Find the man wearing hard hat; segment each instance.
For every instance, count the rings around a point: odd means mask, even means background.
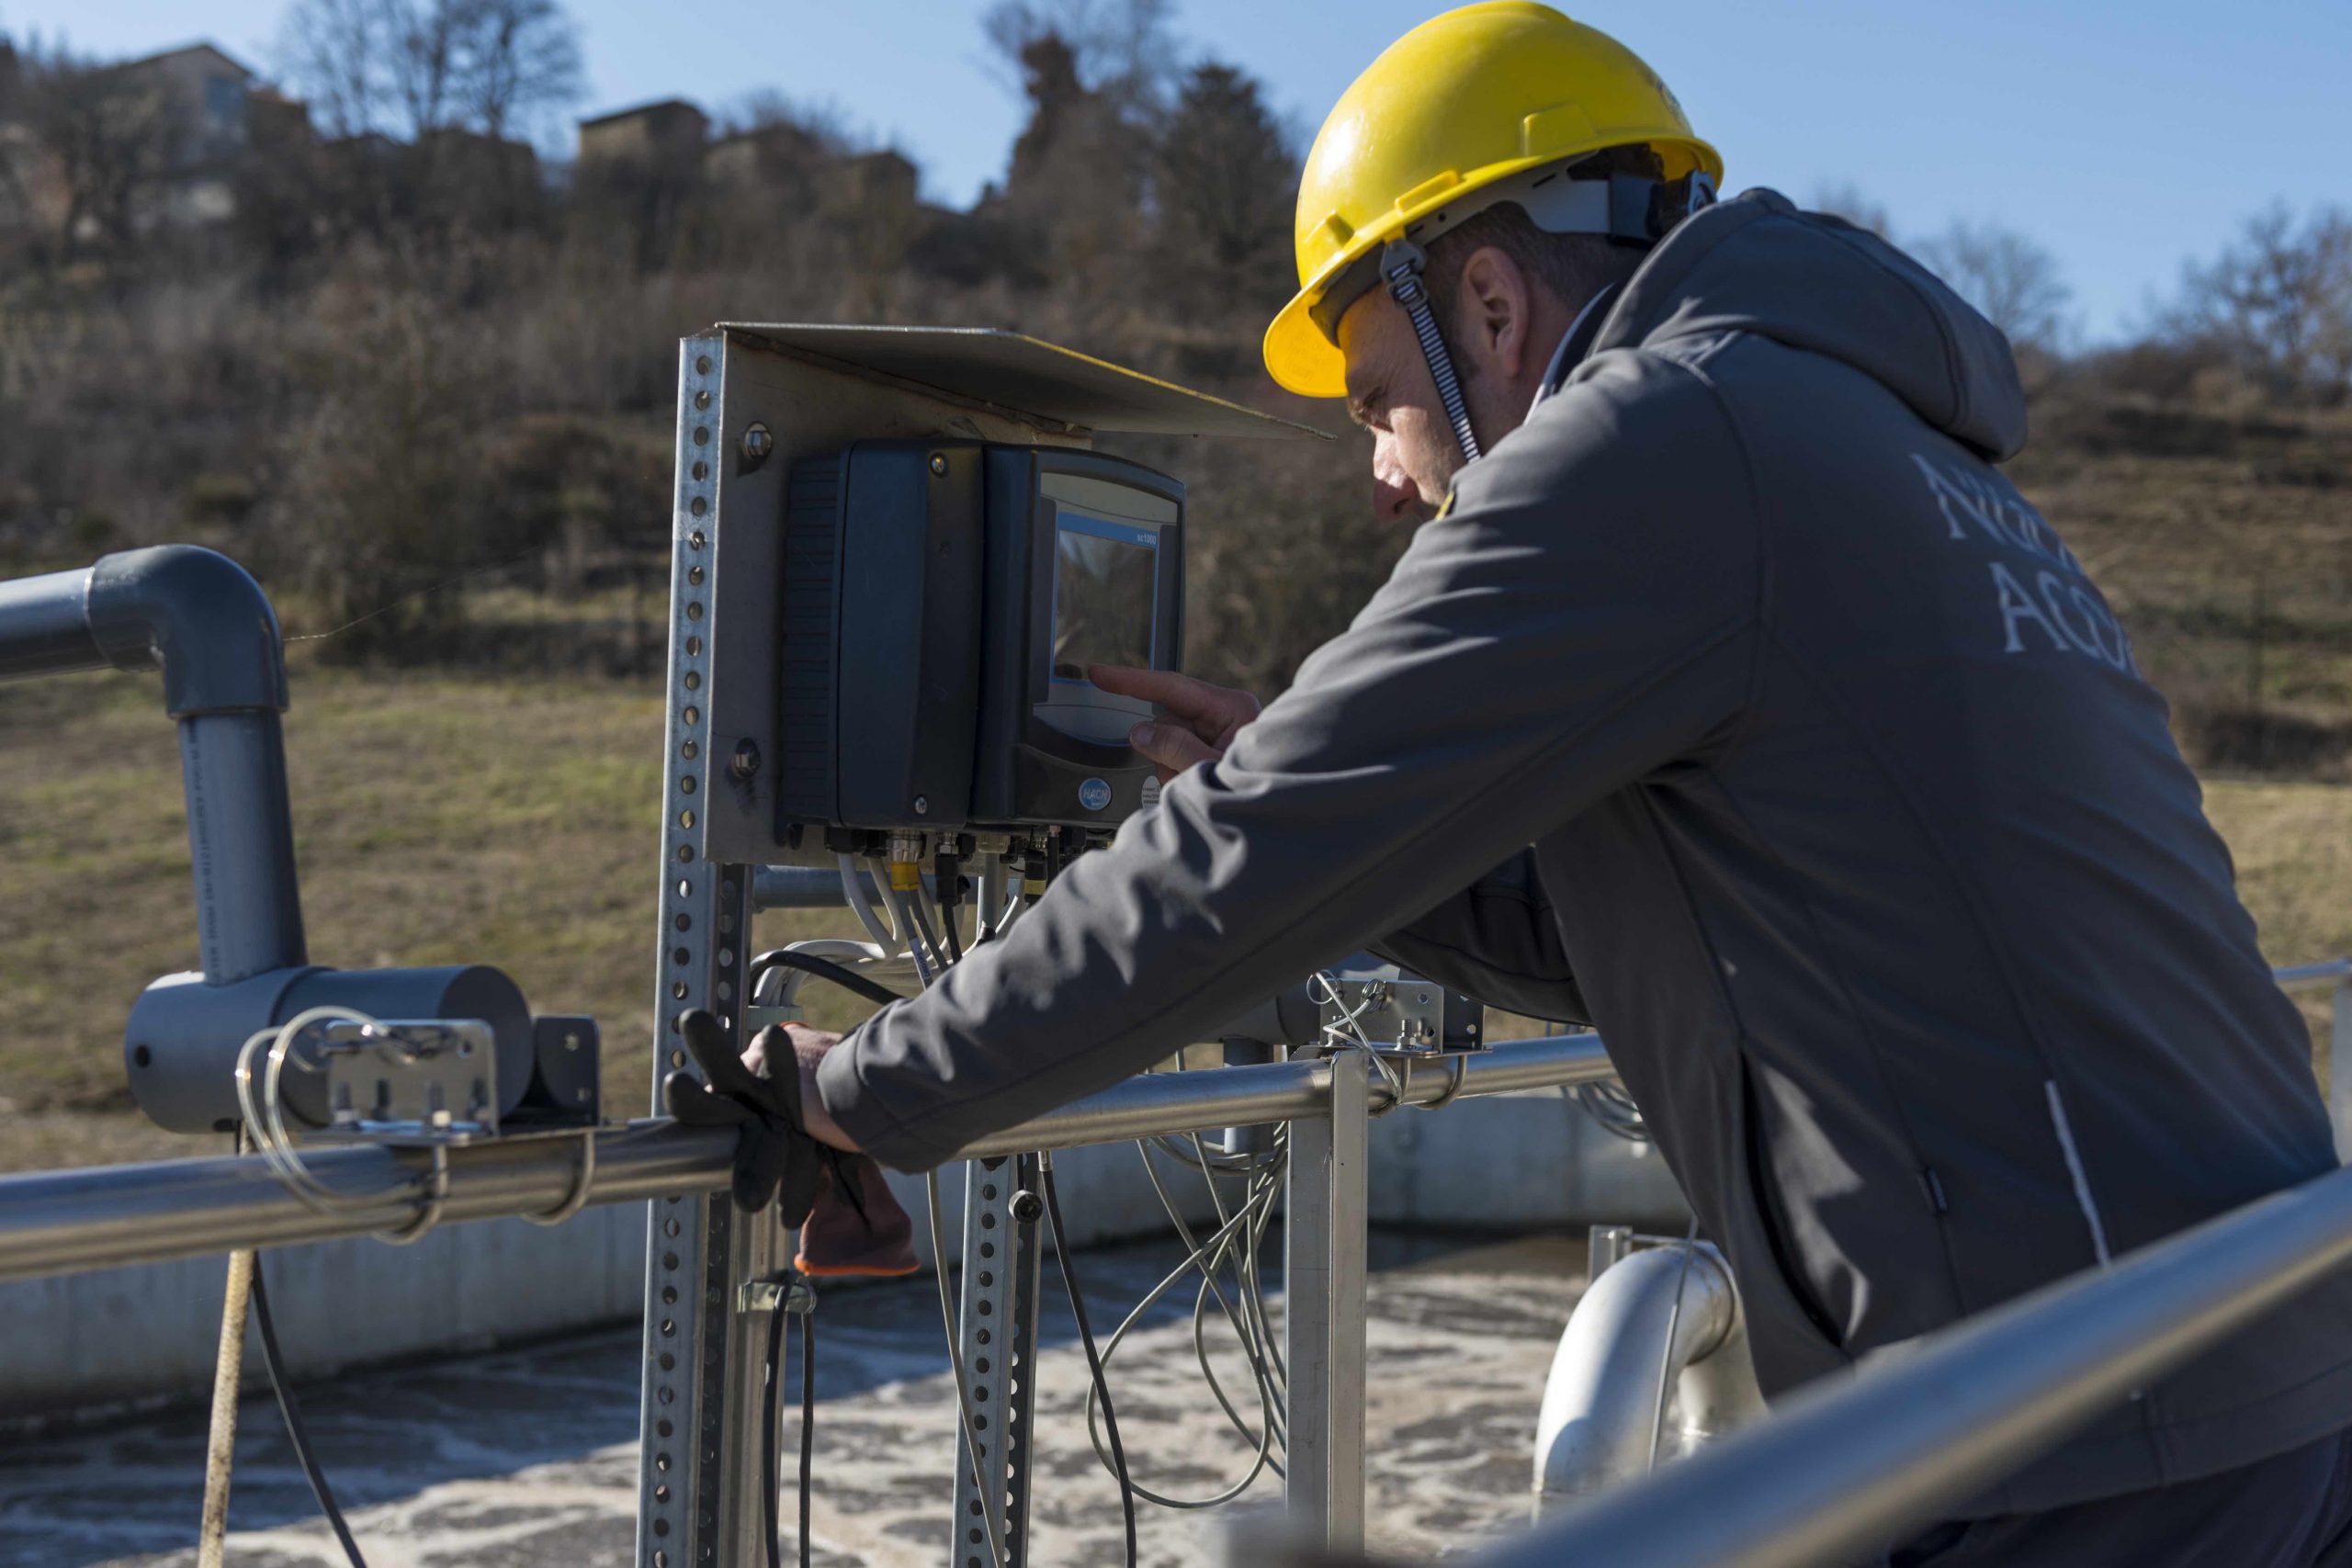
[[[1451,11],[1399,39],[1347,91],[1308,154],[1295,225],[1301,288],[1266,334],[1267,367],[1293,391],[1346,400],[1372,436],[1376,504],[1418,531],[1386,585],[1262,715],[1245,694],[1128,671],[1096,679],[1164,705],[1136,739],[1173,779],[1107,852],[1082,856],[1008,934],[841,1043],[799,1033],[819,1132],[906,1169],[1140,1070],[1308,970],[1366,943],[1507,1010],[1595,1024],[1742,1293],[1760,1382],[1774,1394],[2335,1166],[2301,1020],[2270,981],[2223,850],[2121,628],[2072,553],[1995,468],[2025,440],[2025,410],[2007,342],[1939,281],[1880,239],[1760,190],[1715,203],[1722,165],[1657,76],[1620,44],[1540,5],[1504,0]],[[1880,1561],[1910,1564],[2312,1564],[2352,1551],[2352,1286],[2338,1277],[2153,1387]]]

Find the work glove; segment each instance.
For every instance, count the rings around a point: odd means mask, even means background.
[[[673,1117],[684,1125],[737,1127],[731,1190],[735,1203],[748,1213],[758,1213],[777,1201],[779,1221],[787,1227],[800,1225],[811,1211],[820,1191],[824,1166],[820,1145],[804,1132],[797,1068],[778,1077],[754,1074],[743,1064],[717,1018],[707,1010],[694,1009],[680,1019],[680,1033],[704,1076],[699,1079],[683,1068],[670,1073],[663,1082],[663,1100]],[[787,1044],[781,1060],[795,1060]]]
[[[817,1278],[842,1276],[899,1277],[914,1273],[920,1266],[913,1251],[911,1219],[887,1185],[881,1168],[869,1157],[827,1147],[820,1193],[801,1230],[795,1267],[803,1274]]]
[[[757,1213],[776,1201],[781,1224],[802,1229],[795,1268],[810,1276],[847,1275],[899,1276],[916,1271],[910,1218],[890,1191],[875,1161],[820,1144],[805,1133],[797,1066],[780,1077],[767,1076],[769,1065],[796,1062],[790,1040],[780,1028],[765,1032],[763,1072],[745,1067],[715,1016],[697,1009],[681,1019],[681,1033],[706,1077],[677,1070],[664,1080],[664,1102],[682,1124],[738,1127],[731,1195],[745,1212]]]

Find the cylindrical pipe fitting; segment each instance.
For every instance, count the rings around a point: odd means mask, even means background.
[[[1713,1247],[1695,1243],[1686,1261],[1681,1245],[1634,1251],[1595,1278],[1572,1314],[1555,1354],[1540,1411],[1533,1470],[1536,1517],[1584,1495],[1637,1479],[1650,1470],[1663,1398],[1672,1401],[1675,1383],[1688,1366],[1725,1348],[1738,1324],[1736,1297],[1727,1269]]]

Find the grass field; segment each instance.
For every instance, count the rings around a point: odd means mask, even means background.
[[[660,696],[651,682],[368,675],[297,662],[287,738],[311,954],[340,967],[484,961],[507,970],[538,1010],[593,1012],[604,1024],[608,1104],[627,1111],[646,1104],[650,1030]],[[152,1130],[130,1108],[120,1055],[122,1016],[154,976],[193,966],[196,953],[176,748],[153,679],[113,676],[0,689],[0,1169],[198,1153],[203,1145]],[[2214,779],[2208,806],[2238,856],[2243,888],[2276,964],[2352,952],[2352,786]],[[847,916],[763,915],[760,943],[843,929]]]

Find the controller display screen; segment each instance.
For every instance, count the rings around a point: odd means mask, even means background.
[[[1090,664],[1149,667],[1153,661],[1159,532],[1083,515],[1063,507],[1057,515],[1051,675],[1055,681],[1085,683]]]

